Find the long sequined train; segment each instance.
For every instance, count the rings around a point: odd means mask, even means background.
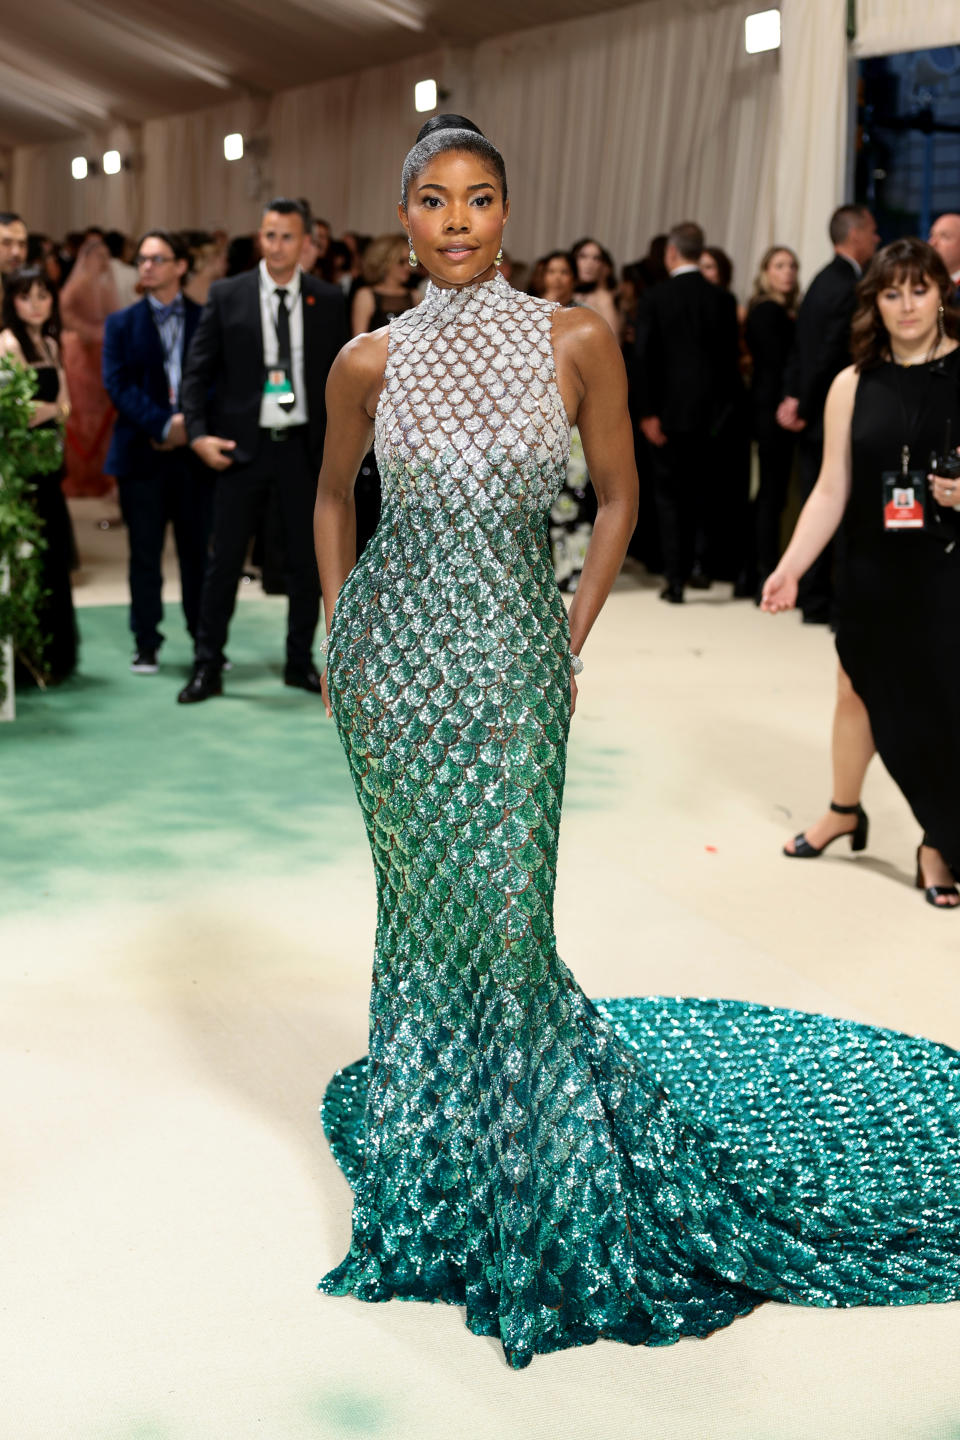
[[[420,1299],[464,1305],[470,1330],[500,1338],[509,1364],[520,1369],[535,1355],[604,1338],[646,1345],[705,1335],[770,1298],[811,1305],[901,1304],[960,1299],[960,1056],[948,1048],[873,1027],[724,1000],[588,1000],[555,952],[553,902],[570,703],[567,617],[550,568],[545,519],[565,473],[569,431],[554,372],[551,304],[516,293],[500,276],[463,291],[429,289],[422,305],[393,321],[375,436],[384,499],[380,526],[338,597],[328,655],[331,700],[371,842],[379,898],[368,1056],[336,1074],[324,1100],[324,1129],[355,1194],[350,1252],[319,1288],[372,1301]]]

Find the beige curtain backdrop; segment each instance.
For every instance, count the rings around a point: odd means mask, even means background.
[[[375,235],[400,228],[396,213],[401,161],[426,116],[417,116],[413,106],[414,84],[428,77],[444,83],[448,61],[442,51],[417,58],[277,94],[271,105],[269,123],[271,142],[270,176],[274,193],[304,195],[338,232],[348,228]],[[455,109],[456,96],[444,104]]]
[[[339,229],[350,227],[373,233],[394,229],[400,162],[420,123],[412,104],[414,81],[433,75],[450,93],[443,106],[470,114],[504,150],[513,194],[507,247],[524,260],[588,233],[597,236],[622,264],[643,254],[651,235],[680,218],[697,218],[735,260],[737,288],[745,294],[760,252],[775,238],[807,252],[807,227],[821,232],[836,198],[833,170],[842,174],[845,40],[840,0],[784,0],[785,24],[801,54],[746,56],[742,24],[758,0],[651,0],[628,8],[514,34],[464,51],[448,51],[277,94],[270,100],[238,100],[192,114],[150,121],[126,138],[136,166],[129,174],[76,183],[70,179],[69,158],[106,149],[99,135],[52,146],[20,147],[13,153],[13,199],[32,227],[56,233],[96,220],[135,232],[147,224],[222,226],[234,233],[254,228],[260,203],[272,193],[303,195]],[[246,136],[248,153],[240,163],[223,160],[222,137],[234,129]],[[779,126],[781,65],[792,116]],[[828,34],[840,49],[825,67],[821,47]],[[818,16],[790,27],[790,11]],[[831,150],[831,179],[823,178],[823,153]],[[824,139],[835,112],[830,146]]]
[[[831,212],[848,197],[844,194],[848,137],[848,45],[846,31],[846,7],[841,0],[781,0],[782,39],[780,70],[780,132],[775,190],[775,220],[778,239],[792,246],[800,256],[802,283],[806,284],[833,253],[826,229]]]
[[[269,158],[270,140],[267,129],[268,101],[240,98],[199,112],[144,122],[142,140],[143,199],[140,228],[155,226],[167,228],[227,228],[231,233],[252,231],[259,206],[267,191],[265,168]],[[241,132],[247,145],[242,161],[226,162],[223,151],[224,135]]]
[[[777,55],[747,56],[744,46],[744,20],[755,4],[723,4],[710,9],[676,0],[655,0],[646,4],[488,42],[464,56],[466,110],[501,146],[508,163],[514,206],[509,226],[509,249],[527,258],[590,233],[609,246],[619,264],[641,256],[651,236],[681,218],[699,219],[710,239],[733,254],[739,288],[745,289],[760,252],[773,238],[772,177],[776,154]]]
[[[888,0],[857,0],[857,32],[853,49],[856,56],[873,56],[960,43],[960,3],[955,0]]]
[[[106,229],[135,230],[141,211],[141,169],[139,163],[140,127],[117,124],[59,142],[14,148],[11,170],[10,197],[13,209],[22,215],[31,230],[40,230],[55,236],[95,223]],[[71,177],[71,160],[82,155],[100,166],[104,152],[114,149],[132,162],[131,167],[114,176],[93,173],[81,182]]]

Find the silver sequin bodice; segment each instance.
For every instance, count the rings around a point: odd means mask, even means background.
[[[413,507],[445,510],[451,524],[461,529],[467,521],[481,527],[489,544],[507,545],[549,508],[563,481],[569,450],[569,426],[556,382],[551,333],[555,305],[517,292],[498,274],[490,280],[462,290],[441,290],[430,284],[422,304],[392,321],[384,385],[377,413],[376,449],[385,509]]]

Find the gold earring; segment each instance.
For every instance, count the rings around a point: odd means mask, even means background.
[[[419,260],[413,247],[412,240],[409,240],[409,250],[408,263],[411,269],[416,268],[419,264]]]
[[[503,258],[503,252],[502,247],[499,250],[495,259],[495,266],[498,267],[502,264]]]

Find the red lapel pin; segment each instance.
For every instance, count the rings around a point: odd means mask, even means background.
[[[315,303],[315,297],[312,295],[307,295],[306,300],[308,305],[313,306]]]

